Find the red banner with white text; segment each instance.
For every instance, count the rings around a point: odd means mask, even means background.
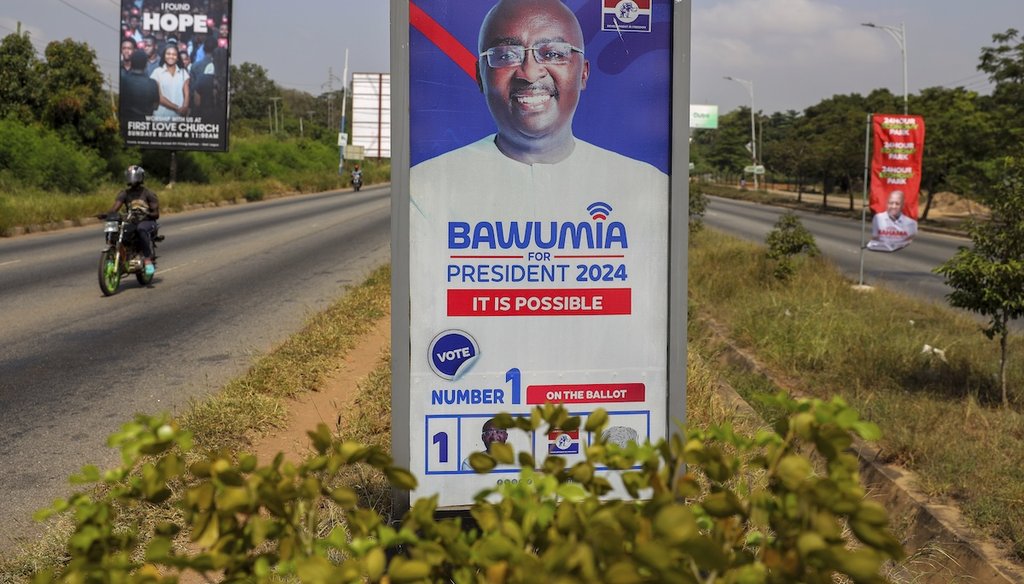
[[[891,199],[894,204],[902,197],[902,213],[915,221],[918,216],[918,204],[925,133],[924,117],[898,114],[874,114],[872,118],[873,134],[873,153],[871,165],[870,206],[874,213],[886,213]]]

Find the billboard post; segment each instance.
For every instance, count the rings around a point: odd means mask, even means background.
[[[141,10],[133,0],[121,0],[122,13],[128,16],[121,24],[119,38],[121,63],[120,72],[119,124],[125,145],[151,149],[225,151],[228,144],[228,96],[231,17],[232,0],[195,0],[185,3],[144,4]],[[185,54],[190,65],[185,68]]]
[[[666,0],[540,0],[531,3],[467,0],[392,0],[392,111],[396,113],[392,162],[393,212],[393,355],[393,455],[421,479],[414,497],[438,494],[440,510],[465,508],[478,490],[518,477],[518,468],[500,466],[488,475],[475,474],[467,456],[499,441],[540,459],[558,455],[571,465],[597,437],[583,431],[528,432],[498,428],[491,418],[503,411],[521,417],[540,404],[558,402],[583,419],[600,407],[610,415],[609,440],[625,442],[665,439],[685,417],[686,241],[688,212],[689,3]]]

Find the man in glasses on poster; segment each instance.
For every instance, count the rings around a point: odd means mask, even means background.
[[[668,248],[671,2],[641,4],[644,31],[602,29],[607,3],[596,0],[497,0],[489,10],[475,1],[414,0],[410,52],[410,254],[411,434],[425,437],[427,449],[413,448],[411,467],[427,475],[421,494],[439,492],[441,506],[462,503],[490,479],[482,477],[440,487],[444,475],[473,473],[459,462],[476,446],[455,436],[474,436],[476,420],[503,412],[524,416],[535,405],[558,400],[584,412],[605,407],[612,423],[633,429],[640,441],[666,433],[663,421],[654,412],[666,400]],[[430,340],[456,334],[474,338],[472,367],[446,377],[430,369],[428,359],[444,351]],[[519,451],[550,452],[549,435],[510,430],[507,438]],[[586,436],[566,436],[554,453],[571,458],[584,450]],[[441,398],[482,392],[492,398],[482,401]],[[474,32],[476,45],[465,51]]]
[[[586,174],[626,176],[637,190],[666,181],[666,176],[655,168],[582,141],[574,136],[572,126],[574,114],[590,74],[590,64],[585,55],[582,30],[574,14],[558,0],[502,0],[487,15],[480,29],[477,81],[497,128],[497,133],[432,161],[414,167],[415,174],[455,171],[478,178],[492,176],[490,172],[513,173],[538,164],[559,166],[558,174],[582,180]]]

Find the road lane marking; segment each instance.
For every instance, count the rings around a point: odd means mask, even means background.
[[[203,223],[182,228],[176,228],[175,231],[178,232],[185,232],[194,229],[205,227],[216,224],[221,222],[218,220],[210,221]]]
[[[19,263],[23,260],[18,259],[20,260],[14,260],[6,262],[0,263],[0,267],[1,267],[18,263]]]

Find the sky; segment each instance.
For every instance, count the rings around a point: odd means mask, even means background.
[[[755,109],[767,113],[804,109],[836,94],[867,93],[883,86],[899,96],[904,92],[899,43],[883,30],[860,26],[865,22],[906,28],[909,94],[934,86],[965,87],[986,94],[992,89],[985,75],[976,70],[981,47],[992,45],[992,35],[1013,28],[1024,29],[1024,0],[729,0],[692,0],[691,65],[691,103],[718,105],[721,114],[752,102],[745,86],[722,78],[727,75],[753,82]],[[232,63],[260,63],[279,85],[316,94],[340,87],[348,49],[349,73],[389,71],[389,2],[385,0],[234,0]],[[47,42],[67,38],[87,42],[96,50],[100,67],[117,89],[119,0],[3,0],[0,10],[0,35],[10,34],[20,22],[41,53]]]

